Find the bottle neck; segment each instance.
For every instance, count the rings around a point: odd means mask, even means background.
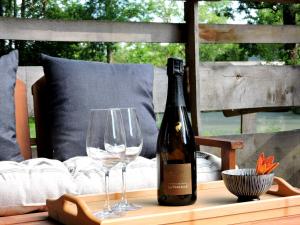
[[[184,97],[183,84],[183,76],[181,75],[169,75],[168,78],[168,90],[166,107],[173,107],[186,106]]]

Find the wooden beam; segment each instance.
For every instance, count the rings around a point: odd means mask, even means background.
[[[199,83],[200,89],[200,110],[206,111],[215,110],[237,109],[269,107],[277,107],[300,106],[300,66],[245,66],[219,65],[215,64],[214,66],[208,66],[202,65],[200,72],[200,79]]]
[[[234,140],[219,138],[215,138],[199,136],[195,136],[195,141],[197,145],[200,145],[214,147],[221,148],[232,149],[236,150],[244,148],[244,144],[242,140]]]
[[[200,24],[199,27],[200,28],[199,35],[201,43],[300,43],[300,26],[294,25],[239,25],[235,24],[229,25],[210,25]]]
[[[280,107],[276,106],[278,107],[269,107],[251,108],[247,108],[231,110],[223,110],[223,113],[225,117],[239,116],[241,115],[254,114],[258,112],[286,112],[290,111],[291,108],[287,106],[288,107]]]
[[[163,43],[184,42],[184,38],[182,36],[182,32],[184,29],[184,24],[151,23],[118,22],[98,21],[85,20],[79,21],[58,20],[36,19],[27,19],[5,18],[3,16],[0,20],[0,39],[28,40],[45,41],[60,41],[83,42],[85,41],[90,42],[161,42]]]
[[[214,63],[202,63],[199,67],[200,78],[202,81],[202,87],[199,95],[201,99],[201,110],[205,111],[214,110],[221,110],[228,109],[226,116],[234,116],[246,113],[253,113],[270,109],[275,110],[286,111],[291,106],[300,106],[300,66],[249,66],[232,64]],[[154,72],[153,99],[155,112],[164,112],[167,93],[167,79],[166,70],[159,68],[155,68]],[[21,79],[26,83],[28,96],[28,101],[30,116],[33,112],[31,89],[32,84],[39,79],[43,75],[43,71],[42,67],[19,67],[18,72],[18,78]]]
[[[82,21],[55,20],[35,19],[21,19],[0,17],[0,39],[25,40],[50,41],[97,42],[149,42],[172,43],[185,43],[189,36],[184,24],[150,23],[117,22],[95,21],[86,20]],[[200,43],[300,43],[300,26],[286,25],[283,26],[277,25],[209,25],[199,24],[199,39]]]
[[[198,0],[190,0],[185,3],[185,10],[186,32],[187,36],[186,51],[186,62],[189,88],[189,104],[191,111],[192,125],[195,135],[198,135],[200,128],[200,111],[198,107],[199,105],[198,99],[199,87],[198,81],[199,73],[199,38],[198,33],[199,35],[198,16]]]
[[[258,65],[254,66],[237,65],[218,63],[205,63],[200,65],[199,70],[199,80],[200,92],[197,94],[200,99],[198,111],[225,110],[235,110],[228,114],[237,115],[245,113],[251,113],[273,109],[285,110],[291,106],[300,106],[300,66],[268,66]],[[164,111],[167,92],[166,90],[167,84],[167,79],[165,70],[161,69],[155,69],[154,84],[154,90],[153,94],[155,111],[160,112]],[[238,110],[240,109],[247,109],[245,110]]]
[[[256,133],[256,113],[251,113],[249,114],[241,115],[241,133],[245,134]]]

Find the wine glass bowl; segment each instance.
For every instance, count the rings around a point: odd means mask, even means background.
[[[125,133],[126,137],[126,144],[125,163],[128,163],[127,164],[136,159],[140,153],[142,149],[143,144],[143,140],[141,131],[136,111],[134,108],[122,108],[121,111],[124,124]]]
[[[123,158],[125,154],[126,140],[124,126],[122,116],[120,109],[109,109],[107,115],[106,127],[105,131],[104,140],[104,146],[105,150],[111,154],[114,154],[119,155]]]

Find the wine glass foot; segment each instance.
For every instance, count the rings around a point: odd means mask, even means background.
[[[124,202],[121,201],[121,202],[115,204],[112,208],[113,211],[123,212],[128,211],[134,211],[142,208],[142,206],[132,203]]]
[[[122,216],[123,214],[124,216],[124,213],[111,210],[101,210],[103,211],[98,211],[93,213],[96,217],[102,219],[117,218]]]

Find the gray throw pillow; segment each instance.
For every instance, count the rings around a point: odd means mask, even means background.
[[[75,156],[86,155],[86,150],[85,143],[89,112],[89,109],[121,107],[135,107],[140,121],[144,144],[141,155],[148,158],[155,158],[156,148],[157,128],[156,128],[152,97],[153,75],[153,67],[150,65],[126,64],[107,64],[103,63],[74,60],[52,57],[42,54],[41,58],[49,94],[49,124],[51,124],[51,139],[54,158],[58,159],[62,161]],[[104,129],[100,136],[104,137]]]
[[[21,155],[19,147],[16,141],[15,109],[14,91],[16,80],[16,74],[18,66],[18,51],[16,50],[8,54],[1,57],[0,60],[0,161],[21,161],[24,159]]]

